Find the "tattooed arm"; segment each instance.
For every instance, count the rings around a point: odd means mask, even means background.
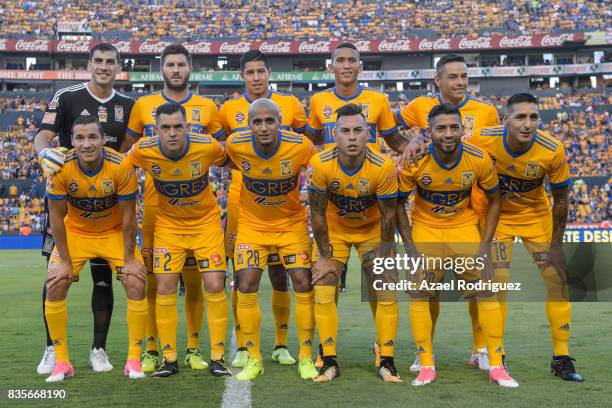
[[[381,215],[381,250],[379,256],[384,257],[389,257],[393,256],[394,240],[397,222],[397,197],[390,198],[378,199],[377,202]]]
[[[404,137],[397,130],[389,135],[382,136],[390,148],[399,153],[403,153],[409,143],[408,139]]]
[[[562,244],[568,216],[569,206],[569,189],[567,185],[565,187],[550,189],[553,197],[553,205],[552,209],[553,217],[553,233],[551,243],[554,244]]]

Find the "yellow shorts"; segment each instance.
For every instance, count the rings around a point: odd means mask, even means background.
[[[148,273],[154,273],[153,262],[154,238],[154,230],[157,206],[145,205],[143,210],[142,233],[142,249],[145,266]],[[187,257],[184,265],[183,272],[198,272],[195,259],[191,250]]]
[[[67,243],[73,266],[73,282],[78,282],[80,276],[80,272],[86,262],[92,259],[101,258],[107,261],[110,267],[116,274],[117,279],[120,279],[122,275],[122,268],[124,264],[124,245],[123,232],[121,231],[102,237],[93,237],[81,235],[67,231]],[[59,260],[59,254],[54,246],[48,265],[48,272]],[[143,262],[143,258],[139,249],[135,247],[134,255],[139,261]]]
[[[293,268],[311,268],[311,255],[312,247],[309,235],[305,226],[301,231],[281,232],[265,232],[252,230],[243,226],[239,228],[236,244],[234,264],[237,271],[248,268],[264,269],[268,264],[269,254],[276,255],[284,267],[288,269]]]
[[[225,252],[222,237],[222,232],[219,227],[217,230],[213,230],[192,234],[176,234],[161,232],[155,232],[155,243],[153,267],[154,267],[154,273],[180,273],[186,264],[187,253],[193,253],[196,261],[196,265],[192,265],[200,272],[226,272]]]
[[[425,280],[431,283],[443,281],[446,269],[445,264],[450,265],[449,259],[453,259],[454,272],[459,279],[471,282],[481,280],[481,269],[474,259],[480,245],[480,233],[477,224],[450,228],[437,228],[419,224],[413,224],[412,231],[412,238],[419,254],[423,254],[427,261],[426,267],[419,270],[416,279],[417,284]]]
[[[375,250],[380,244],[380,223],[373,223],[372,225],[358,230],[351,230],[334,225],[329,225],[328,230],[329,239],[332,250],[332,259],[345,264],[347,263],[350,253],[351,247],[354,245],[357,249],[360,261],[370,260],[375,257]],[[320,258],[318,247],[315,242],[313,245],[313,262]]]

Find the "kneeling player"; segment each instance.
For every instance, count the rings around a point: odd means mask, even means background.
[[[302,379],[313,379],[318,373],[311,358],[314,327],[314,296],[311,284],[311,242],[308,234],[305,208],[300,204],[299,180],[301,168],[305,167],[314,153],[314,145],[309,140],[298,134],[280,129],[281,119],[279,107],[269,99],[259,99],[250,105],[248,113],[249,131],[234,134],[229,137],[226,144],[227,152],[235,166],[241,169],[243,181],[240,197],[240,212],[234,258],[238,287],[237,311],[243,342],[249,353],[249,358],[244,368],[236,377],[240,380],[253,380],[263,373],[263,367],[260,346],[260,333],[261,313],[258,302],[259,283],[269,255],[276,249],[292,280],[295,298],[295,317],[300,345],[299,354],[298,373]]]
[[[74,375],[74,370],[69,360],[67,340],[67,307],[65,299],[71,283],[78,280],[79,274],[86,261],[96,258],[101,258],[107,261],[124,285],[127,296],[127,313],[129,345],[127,362],[123,374],[133,379],[145,377],[139,359],[139,354],[146,322],[148,308],[145,292],[146,273],[140,252],[136,246],[135,200],[138,190],[135,174],[131,165],[124,160],[124,156],[104,147],[103,130],[94,116],[79,117],[74,123],[72,131],[72,142],[74,149],[66,156],[63,168],[47,180],[46,188],[50,211],[51,228],[55,239],[55,244],[48,267],[45,313],[56,354],[56,364],[46,382],[57,382]]]
[[[215,139],[206,135],[189,135],[185,108],[175,103],[167,103],[158,107],[155,112],[157,136],[144,139],[133,145],[127,159],[136,167],[142,168],[152,177],[158,198],[158,207],[155,226],[153,264],[157,287],[156,306],[156,321],[164,359],[161,367],[153,373],[153,377],[166,377],[177,373],[176,333],[178,322],[176,301],[178,280],[188,253],[193,251],[206,290],[207,315],[211,352],[210,373],[216,376],[232,375],[223,361],[228,314],[228,309],[224,286],[226,266],[224,255],[223,236],[219,209],[209,184],[208,171],[211,165],[224,166],[227,157],[223,148]]]
[[[312,228],[318,251],[314,255],[313,279],[315,294],[315,318],[323,350],[323,364],[314,382],[329,382],[340,374],[336,356],[336,344],[338,328],[338,317],[335,296],[343,266],[347,262],[352,245],[356,246],[368,283],[368,288],[373,288],[374,277],[373,264],[375,257],[392,257],[396,222],[397,176],[392,160],[368,148],[369,131],[361,105],[347,104],[336,111],[337,117],[334,132],[337,145],[313,157],[311,161],[309,195]],[[398,306],[395,291],[378,290],[370,294],[376,302],[375,322],[377,334],[376,342],[380,347],[379,375],[386,382],[401,382],[394,364],[394,356],[398,319]],[[385,271],[379,279],[388,283],[396,281],[396,271]]]
[[[418,386],[432,383],[436,377],[432,351],[432,321],[429,309],[429,300],[435,294],[424,284],[442,282],[444,270],[438,259],[473,259],[472,264],[460,276],[461,280],[469,282],[489,281],[492,277],[488,259],[493,236],[499,217],[501,199],[498,190],[498,180],[494,165],[487,154],[470,144],[461,142],[462,130],[461,113],[451,104],[443,104],[433,108],[428,115],[428,135],[432,141],[426,155],[420,160],[415,168],[405,167],[400,177],[400,193],[403,197],[398,206],[398,224],[408,254],[415,257],[422,252],[433,266],[415,271],[412,279],[416,286],[415,290],[411,291],[410,318],[413,334],[422,365],[419,374],[412,384]],[[510,377],[502,364],[503,345],[501,312],[497,300],[490,291],[466,291],[465,296],[476,300],[481,324],[487,338],[487,346],[490,362],[489,379],[505,387],[518,387],[518,383]],[[473,184],[480,186],[489,200],[485,229],[482,240],[479,233],[477,215],[469,206]],[[406,196],[412,189],[416,190],[415,204],[412,216],[413,224],[411,230],[404,206]]]
[[[530,94],[517,94],[508,99],[506,116],[503,126],[478,129],[469,140],[496,158],[495,164],[499,177],[502,200],[500,220],[496,230],[492,253],[496,276],[509,280],[512,251],[515,237],[519,236],[541,271],[547,290],[546,312],[549,320],[553,347],[552,372],[564,380],[581,382],[582,378],[576,371],[572,359],[569,355],[569,339],[571,319],[571,304],[568,299],[567,266],[562,249],[562,244],[568,211],[568,187],[571,181],[566,155],[562,143],[538,128],[540,121],[537,98]],[[484,214],[487,204],[478,194],[473,205],[479,214]],[[549,176],[553,202],[552,209],[545,190],[544,176]],[[499,293],[500,304],[505,322],[507,307],[503,293]]]

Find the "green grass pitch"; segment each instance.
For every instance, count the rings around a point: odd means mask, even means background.
[[[414,357],[406,302],[400,305],[400,326],[396,356],[397,366],[405,382],[401,384],[384,384],[377,378],[370,349],[374,338],[373,322],[368,305],[360,302],[358,266],[353,256],[349,272],[348,292],[340,296],[339,360],[343,375],[331,384],[315,384],[299,380],[295,366],[280,366],[270,360],[273,339],[269,281],[262,284],[261,304],[263,315],[262,331],[265,373],[252,384],[252,405],[256,407],[424,407],[517,407],[608,406],[612,379],[610,372],[612,307],[610,303],[574,303],[571,349],[579,371],[587,380],[583,383],[566,383],[551,375],[548,369],[551,355],[550,336],[543,303],[510,303],[506,340],[511,374],[521,383],[519,389],[504,389],[488,383],[486,373],[468,368],[466,362],[472,341],[467,306],[463,303],[443,303],[434,343],[437,362],[438,380],[431,386],[416,388],[409,384],[414,375],[407,370]],[[121,286],[115,281],[115,308],[107,350],[116,369],[109,373],[94,374],[87,366],[88,351],[92,337],[92,327],[90,307],[91,281],[87,266],[83,271],[81,281],[72,287],[69,294],[69,347],[77,377],[62,383],[49,385],[35,371],[44,346],[44,330],[41,314],[41,291],[44,278],[44,262],[38,251],[1,251],[0,285],[1,301],[0,335],[3,357],[0,372],[0,406],[124,407],[155,406],[220,407],[225,384],[223,380],[185,368],[177,375],[167,379],[148,378],[140,381],[129,381],[122,376],[122,368],[126,354],[125,300]],[[7,400],[8,389],[65,389],[68,397],[63,401]],[[183,302],[180,298],[179,350],[185,346]],[[297,355],[297,338],[293,324],[290,330],[290,350]],[[205,334],[202,339],[202,350],[209,349]]]

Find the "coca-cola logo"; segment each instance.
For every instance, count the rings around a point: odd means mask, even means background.
[[[368,52],[370,51],[370,47],[371,41],[363,40],[362,40],[354,43],[354,44],[359,51],[362,52]]]
[[[131,51],[131,41],[118,41],[113,43],[113,44],[117,49],[120,53],[130,53]]]
[[[491,37],[478,37],[474,39],[465,38],[465,37],[460,40],[458,47],[460,49],[484,49],[491,48]]]
[[[378,46],[379,51],[383,52],[384,51],[397,52],[406,51],[410,51],[410,40],[382,40]]]
[[[283,42],[269,43],[264,41],[259,45],[259,50],[264,53],[291,53],[291,42]]]
[[[207,41],[199,41],[201,42],[191,43],[185,43],[184,45],[191,54],[208,54],[212,53],[212,43]]]
[[[447,50],[451,48],[451,39],[440,39],[432,40],[428,39],[424,39],[419,42],[418,46],[418,50],[426,51],[429,50]]]
[[[562,46],[565,41],[571,41],[575,38],[573,34],[561,34],[559,35],[544,35],[544,36],[541,41],[541,45],[544,46]]]
[[[241,54],[246,52],[251,49],[251,42],[243,42],[233,43],[223,42],[220,47],[219,53],[224,54]]]
[[[161,53],[168,43],[166,42],[156,41],[158,42],[144,42],[140,44],[139,48],[139,52],[142,53],[152,53],[156,54]]]
[[[303,53],[330,53],[330,41],[319,41],[314,43],[310,42],[301,42],[298,49],[298,52]]]
[[[39,39],[41,40],[18,40],[15,45],[15,51],[49,51],[49,40],[45,40]]]
[[[59,41],[56,47],[56,51],[59,52],[82,53],[89,53],[90,45],[89,41],[67,41],[63,40]]]
[[[533,47],[533,37],[530,35],[523,35],[516,37],[509,37],[505,36],[500,39],[499,46],[501,48],[510,48]]]

